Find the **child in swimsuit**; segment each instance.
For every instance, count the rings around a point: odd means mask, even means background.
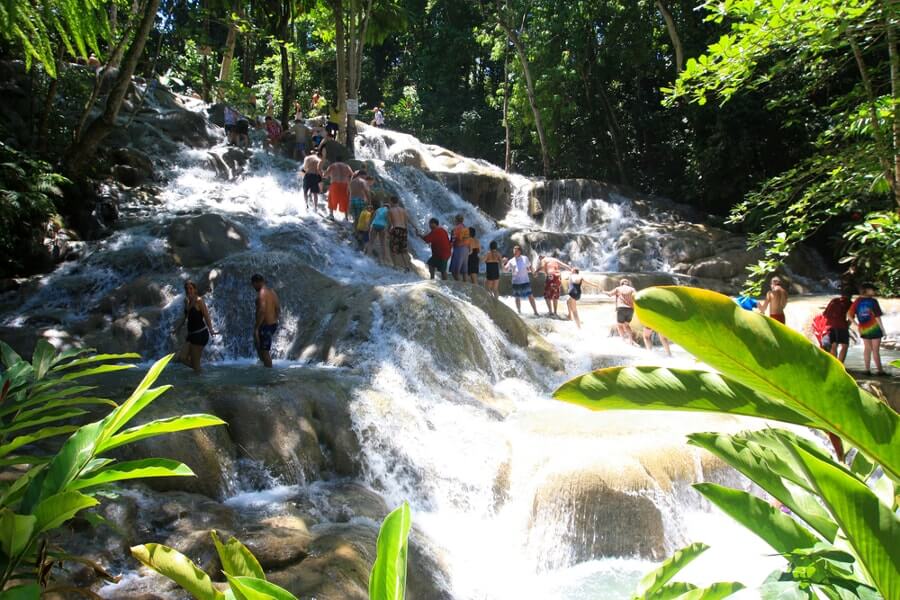
[[[487,252],[482,260],[484,262],[486,273],[485,286],[489,293],[496,298],[499,298],[499,287],[500,271],[502,256],[498,249],[498,242],[492,241]]]
[[[468,239],[469,253],[467,266],[468,276],[472,284],[477,285],[480,261],[479,257],[480,249],[480,243],[476,236],[476,229],[473,227],[469,227],[469,237]]]

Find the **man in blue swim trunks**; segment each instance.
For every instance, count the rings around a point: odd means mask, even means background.
[[[255,273],[251,278],[251,284],[257,292],[256,305],[256,313],[254,329],[254,342],[257,353],[266,368],[272,368],[272,361],[270,353],[273,339],[278,327],[278,319],[280,315],[280,304],[277,294],[267,286],[263,276]]]
[[[530,276],[532,269],[529,258],[522,255],[521,247],[517,245],[513,248],[514,257],[508,260],[504,258],[504,269],[512,274],[512,288],[517,310],[521,315],[521,298],[528,298],[535,315],[538,316],[535,300],[532,291]]]

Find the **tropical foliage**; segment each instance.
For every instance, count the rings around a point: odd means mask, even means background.
[[[142,563],[173,581],[197,600],[226,600],[230,598],[246,598],[250,600],[297,600],[296,596],[267,580],[264,571],[251,551],[234,537],[222,544],[216,532],[212,530],[211,535],[222,565],[222,571],[228,585],[227,592],[220,591],[209,576],[186,556],[168,546],[152,543],[131,547],[132,555]],[[401,600],[405,597],[408,536],[411,525],[410,507],[405,502],[384,519],[378,537],[376,559],[370,575],[369,588],[370,600]]]
[[[655,570],[645,576],[639,583],[631,600],[649,600],[663,598],[682,598],[694,600],[715,600],[726,597],[744,588],[743,584],[735,582],[720,582],[704,588],[700,588],[687,582],[675,582],[671,581],[681,570],[710,547],[702,543],[694,543],[686,547],[678,550]]]
[[[193,476],[192,471],[184,464],[169,459],[153,458],[121,462],[108,455],[114,450],[137,441],[173,432],[224,424],[218,417],[200,414],[172,417],[127,427],[145,408],[172,386],[151,387],[172,356],[167,356],[154,364],[128,399],[121,404],[93,395],[94,387],[83,383],[85,378],[135,367],[126,361],[140,357],[133,354],[91,354],[86,348],[59,352],[44,339],[37,343],[31,362],[25,361],[6,344],[0,342],[4,370],[0,376],[0,461],[3,467],[20,469],[0,486],[0,592],[24,599],[38,598],[48,582],[51,567],[56,561],[72,560],[65,553],[49,548],[45,542],[47,535],[83,511],[98,504],[97,494],[113,483],[148,477]],[[79,426],[72,421],[87,416],[91,408],[106,406],[113,408],[103,419]],[[52,443],[53,438],[70,434],[62,446]]]
[[[746,311],[724,296],[703,290],[664,286],[643,291],[636,298],[636,310],[641,322],[661,333],[719,372],[668,369],[659,367],[631,367],[604,369],[572,379],[557,390],[554,397],[595,410],[665,410],[718,412],[744,415],[809,427],[836,434],[856,450],[850,467],[836,461],[816,442],[785,429],[756,429],[735,434],[699,433],[688,436],[690,443],[708,451],[761,487],[779,506],[745,491],[710,483],[695,484],[697,491],[737,521],[751,530],[787,560],[787,568],[772,574],[760,587],[765,598],[795,597],[862,598],[894,598],[900,594],[900,520],[897,515],[900,472],[900,415],[860,388],[837,360],[813,345],[800,334],[760,314]]]

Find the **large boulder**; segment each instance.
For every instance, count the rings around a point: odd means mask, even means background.
[[[473,172],[434,172],[433,175],[445,186],[495,219],[501,219],[505,217],[511,205],[512,187],[508,178],[502,173],[484,170]]]
[[[194,267],[210,264],[247,248],[249,244],[247,236],[242,227],[217,214],[204,214],[197,216],[177,219],[170,224],[168,230],[168,241],[173,258],[177,264],[187,267]]]

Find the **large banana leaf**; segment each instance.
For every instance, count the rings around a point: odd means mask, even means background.
[[[872,582],[884,598],[900,598],[900,521],[895,513],[881,502],[869,487],[845,471],[814,456],[803,449],[792,447],[794,453],[809,479],[816,487],[819,495],[839,524],[847,539],[871,578]]]
[[[896,479],[900,479],[900,416],[859,387],[840,362],[811,343],[802,335],[771,319],[743,309],[724,295],[700,289],[673,286],[646,289],[638,294],[635,301],[638,316],[643,323],[666,336],[729,378],[751,388],[760,394],[783,401],[789,408],[810,418],[816,426],[835,433],[877,461]]]
[[[699,483],[692,486],[727,514],[760,537],[779,553],[788,553],[797,549],[815,546],[820,540],[790,517],[763,500],[746,492],[710,483]]]
[[[730,435],[714,433],[701,433],[689,435],[690,443],[703,448],[715,455],[743,474],[790,509],[796,515],[808,524],[828,541],[833,543],[838,530],[838,526],[813,494],[798,486],[787,485],[780,473],[794,468],[794,458],[772,431],[764,430]],[[806,487],[812,485],[804,481]]]
[[[225,596],[214,587],[208,575],[198,567],[189,559],[178,551],[163,545],[151,543],[132,547],[131,552],[134,557],[145,565],[172,580],[198,600],[224,600]]]
[[[656,600],[664,600],[664,598],[673,598],[689,590],[688,589],[674,590],[675,595],[657,594],[665,584],[688,564],[707,550],[709,546],[700,542],[696,542],[676,551],[656,569],[645,576],[639,583],[635,591],[635,598],[652,598]]]
[[[234,592],[236,598],[242,598],[246,600],[297,600],[297,597],[277,585],[263,579],[247,576],[233,576],[226,574],[229,584]]]
[[[238,539],[233,537],[223,544],[214,529],[211,534],[225,574],[234,577],[253,577],[262,580],[266,579],[264,571],[255,556]]]
[[[408,502],[404,503],[393,511],[384,519],[380,529],[377,541],[377,555],[370,574],[369,587],[369,594],[370,600],[403,600],[405,596],[408,543],[408,537],[411,526],[411,512]]]
[[[808,426],[815,424],[813,420],[789,408],[778,400],[762,395],[747,387],[718,374],[706,371],[673,369],[658,367],[616,367],[598,370],[575,378],[562,385],[553,395],[557,399],[595,410],[667,410],[727,413],[770,419]]]
[[[719,582],[705,588],[697,588],[689,591],[675,598],[675,600],[720,600],[732,595],[746,587],[742,584],[737,582]]]

